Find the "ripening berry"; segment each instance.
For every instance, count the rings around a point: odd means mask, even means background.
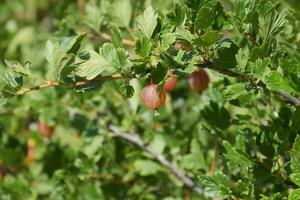
[[[52,135],[54,131],[54,127],[52,126],[47,125],[46,123],[41,121],[40,123],[39,121],[38,128],[40,133],[42,137],[46,138],[50,138]]]
[[[200,93],[207,89],[208,87],[209,81],[209,77],[206,71],[204,70],[200,70],[196,71],[189,75],[188,82],[191,89],[196,91]]]
[[[175,75],[171,75],[166,81],[164,85],[164,88],[163,88],[165,92],[169,92],[173,91],[176,87],[177,83],[177,77]]]
[[[190,51],[191,49],[190,45],[186,42],[182,41],[179,41],[175,43],[174,46],[175,49],[180,50],[180,49],[186,51]]]
[[[166,93],[164,92],[162,92],[158,93],[157,90],[158,85],[154,84],[151,84],[143,88],[141,95],[141,99],[145,107],[149,108],[150,109],[157,109],[161,107],[165,102],[166,97]]]

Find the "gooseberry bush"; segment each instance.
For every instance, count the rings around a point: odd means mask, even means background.
[[[84,199],[197,200],[201,199],[300,200],[300,92],[300,5],[298,0],[65,0],[2,0],[0,6],[0,199]]]

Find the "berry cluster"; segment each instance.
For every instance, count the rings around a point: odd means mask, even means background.
[[[166,97],[166,93],[173,91],[176,87],[177,83],[177,76],[173,75],[174,74],[169,73],[169,76],[165,83],[161,92],[158,92],[157,89],[158,85],[152,83],[144,87],[141,94],[141,99],[144,106],[150,109],[157,109],[163,106],[165,102]],[[197,70],[199,71],[195,71],[189,75],[188,80],[189,87],[193,90],[198,92],[200,94],[205,90],[208,88],[209,81],[209,77],[206,71],[204,70]]]

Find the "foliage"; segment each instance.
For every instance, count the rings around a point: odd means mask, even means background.
[[[300,200],[300,107],[300,37],[300,23],[299,6],[296,0],[118,0],[80,0],[76,1],[30,0],[5,0],[0,3],[0,199],[141,199],[145,200],[160,199],[166,200],[195,199],[255,199],[268,200],[283,199]],[[160,92],[169,76],[169,70],[178,77],[176,89],[167,94],[166,103],[157,111],[149,110],[142,105],[140,98],[142,88],[150,83],[158,84],[157,90]],[[189,89],[187,80],[190,73],[204,68],[210,79],[209,87],[200,94]],[[39,128],[41,121],[55,131],[45,138]],[[122,133],[115,132],[110,125],[118,127]]]

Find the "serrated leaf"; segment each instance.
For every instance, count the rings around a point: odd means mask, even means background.
[[[46,50],[45,55],[49,65],[48,75],[48,79],[53,80],[61,80],[73,70],[74,68],[75,55],[79,49],[81,44],[82,39],[84,38],[85,34],[80,34],[72,38],[65,40],[60,46],[57,42],[47,41],[46,46]]]
[[[116,69],[112,63],[96,52],[92,50],[90,51],[89,52],[90,56],[88,60],[80,60],[76,69],[77,75],[81,77],[85,77],[87,80],[91,80],[100,75],[104,76],[109,75],[117,71],[116,70]]]
[[[167,16],[171,22],[173,24],[177,26],[178,26],[182,25],[185,21],[186,15],[186,8],[181,6],[182,5],[176,4],[173,12],[167,15]]]
[[[128,27],[131,19],[132,13],[132,8],[131,1],[129,0],[120,0],[118,1],[114,1],[111,6],[109,14],[112,20],[112,22],[116,23],[119,26],[124,27]]]
[[[208,7],[204,6],[197,12],[196,20],[195,18],[195,23],[194,27],[195,31],[198,31],[207,29],[211,24],[213,20],[211,13],[212,9]]]
[[[81,45],[81,43],[84,38],[86,34],[84,33],[82,33],[72,38],[68,41],[61,44],[61,46],[65,49],[67,54],[71,53],[76,54],[79,49]]]
[[[110,31],[111,33],[112,38],[112,42],[115,48],[123,47],[122,42],[122,36],[119,28],[115,26],[113,26]]]
[[[148,6],[150,7],[147,7],[143,14],[144,15],[139,16],[138,19],[138,23],[137,25],[139,29],[143,34],[146,37],[150,39],[153,33],[155,28],[156,28],[157,24],[158,15],[155,12],[152,6]]]
[[[215,52],[215,56],[213,60],[214,65],[220,68],[232,68],[236,67],[237,63],[236,59],[236,55],[238,52],[239,48],[235,43],[226,41],[221,44],[221,46],[219,46]]]
[[[269,73],[268,65],[270,64],[271,60],[268,58],[264,58],[266,59],[258,59],[254,62],[252,62],[249,64],[250,72],[251,70],[251,75],[255,78],[259,80],[263,80],[264,76],[268,73]]]
[[[228,161],[228,166],[232,169],[242,168],[243,169],[251,168],[253,165],[250,159],[244,154],[237,151],[229,142],[225,141],[223,141],[223,145],[226,150],[226,152],[225,156]]]
[[[213,44],[219,40],[223,37],[222,34],[216,31],[210,31],[206,33],[202,36],[203,37],[198,38],[193,41],[195,45],[202,46],[208,46]]]
[[[106,43],[100,48],[99,53],[113,65],[117,68],[129,67],[131,66],[131,62],[129,61],[127,52],[122,48],[120,48],[116,49],[112,44],[108,43]]]
[[[119,89],[120,93],[126,98],[131,98],[134,94],[134,89],[131,85],[127,84],[122,84]]]
[[[137,172],[142,176],[144,176],[155,175],[157,172],[162,170],[161,166],[154,162],[150,160],[138,160],[134,162],[134,167]]]
[[[202,184],[204,185],[205,189],[205,194],[210,197],[217,198],[229,198],[231,194],[231,191],[229,187],[229,181],[230,181],[228,177],[222,174],[217,174],[212,177],[206,176],[202,176],[199,178]]]
[[[167,50],[171,45],[172,44],[175,42],[176,38],[174,33],[165,33],[167,34],[163,34],[162,37],[162,42],[161,47],[163,50]]]
[[[99,6],[96,2],[97,1],[88,1],[85,7],[85,9],[84,24],[86,25],[90,28],[97,32],[99,31],[103,20],[104,19],[103,14]]]
[[[268,89],[274,91],[284,91],[293,93],[294,91],[294,90],[290,84],[289,81],[284,78],[279,72],[273,71],[272,72],[268,74],[264,77],[264,81]]]
[[[300,185],[300,181],[299,183],[300,175],[299,177],[300,173],[300,136],[297,136],[293,145],[292,151],[291,154],[291,168],[292,172],[291,179],[293,179],[293,181],[297,181],[294,183],[298,184],[299,187]]]
[[[225,97],[227,100],[231,100],[236,99],[243,95],[245,95],[249,92],[247,92],[245,83],[239,83],[235,84],[227,86],[225,90],[224,91]]]
[[[31,76],[31,72],[30,69],[25,67],[18,62],[16,61],[12,61],[6,60],[4,61],[7,66],[11,69],[17,73],[18,73],[25,76],[29,77]]]
[[[137,54],[141,56],[142,57],[146,57],[150,55],[153,45],[152,46],[151,40],[145,37],[141,37],[141,38],[137,40],[136,46],[136,50]]]
[[[292,191],[289,195],[288,200],[299,200],[300,198],[300,189],[296,189]]]

